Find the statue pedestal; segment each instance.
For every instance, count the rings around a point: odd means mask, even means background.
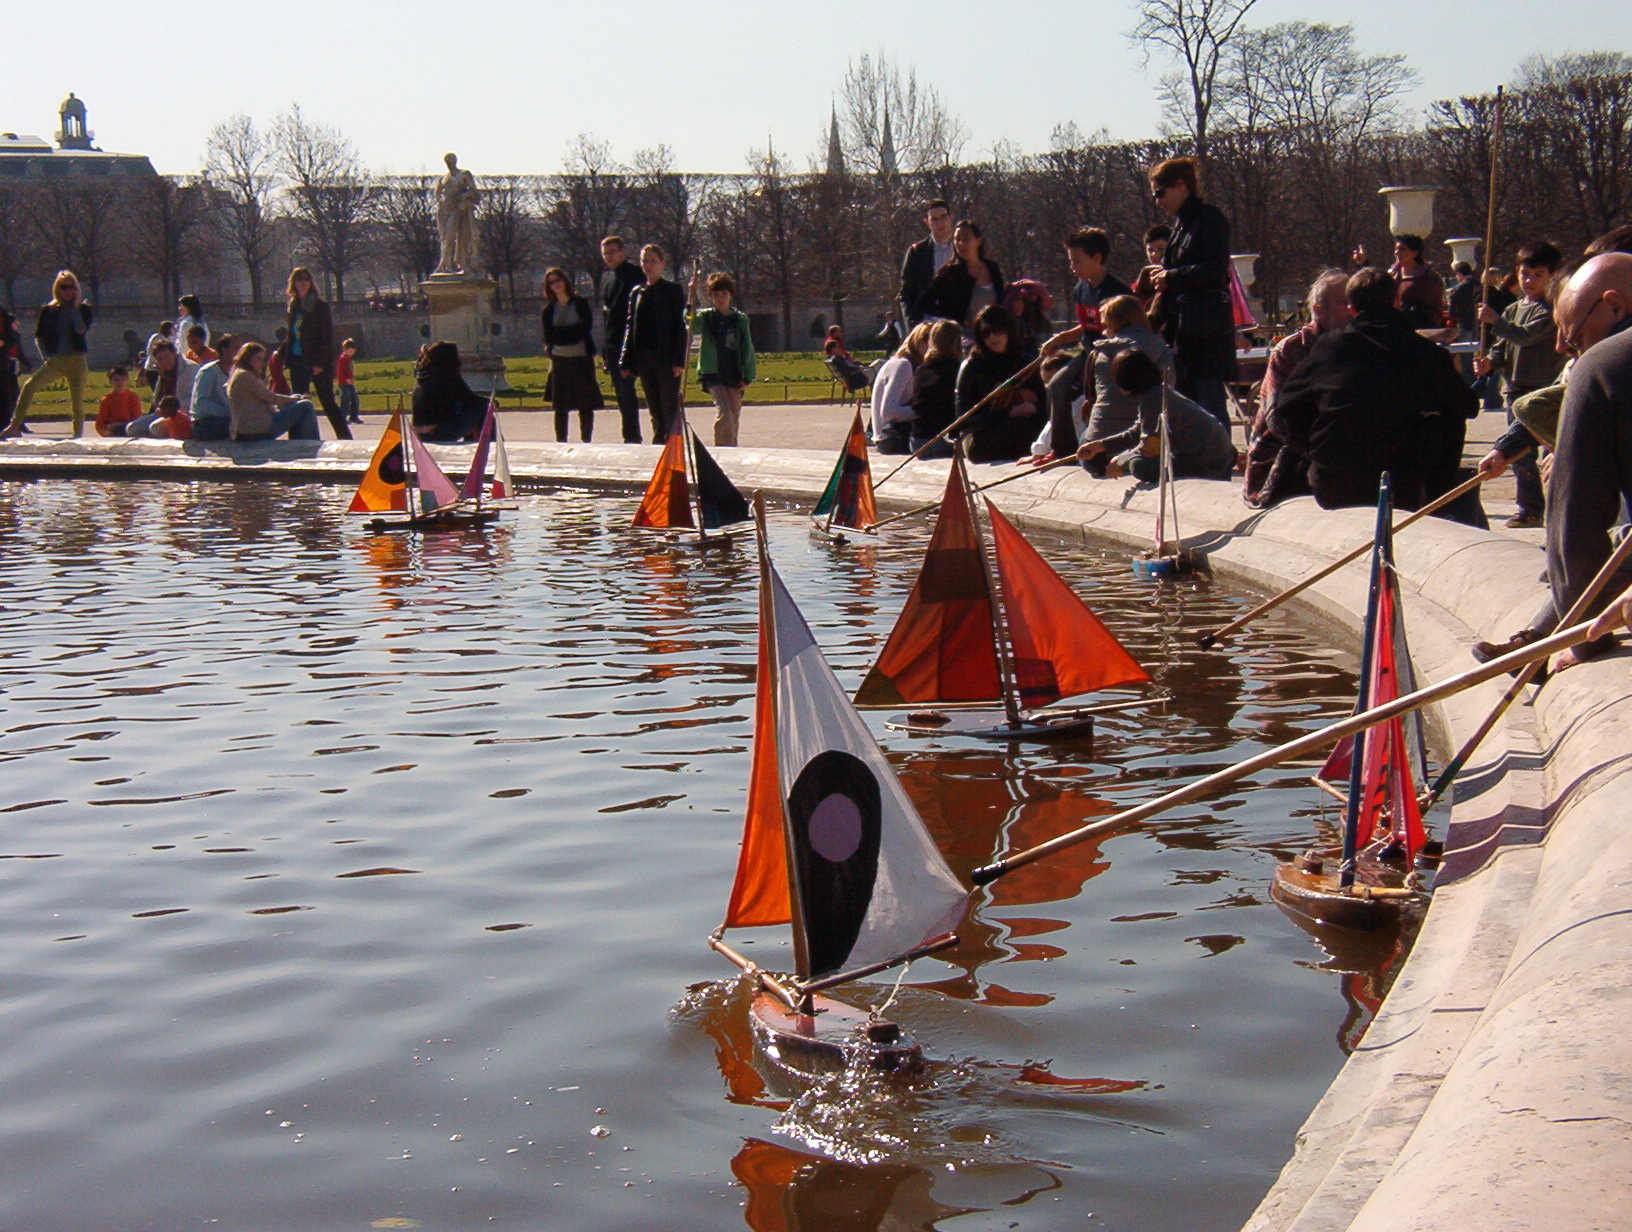
[[[507,392],[503,358],[495,352],[491,323],[491,306],[498,284],[492,280],[457,273],[434,275],[419,284],[428,301],[429,318],[428,337],[430,342],[451,341],[459,348],[464,378],[471,387],[479,392],[491,389]]]

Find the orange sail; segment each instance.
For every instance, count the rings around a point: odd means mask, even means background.
[[[397,411],[385,429],[348,509],[350,513],[406,512],[407,507],[401,412]]]
[[[1049,564],[999,511],[986,501],[1010,640],[1012,664],[1022,709],[1034,709],[1067,697],[1125,684],[1149,682],[1150,677]]]
[[[845,445],[826,488],[811,516],[828,519],[828,525],[857,530],[868,530],[879,520],[873,492],[866,438],[859,410],[853,420]]]
[[[772,700],[772,681],[777,668],[771,659],[769,623],[761,621],[755,699],[755,722],[748,799],[738,868],[725,919],[726,927],[748,927],[789,923],[791,918],[782,799],[778,770],[775,712]]]
[[[675,416],[675,423],[632,524],[636,527],[666,529],[695,527],[691,505],[684,447],[684,416]]]
[[[994,604],[966,491],[961,460],[955,458],[923,566],[880,658],[863,681],[853,700],[857,706],[998,701],[1003,697],[994,637]]]

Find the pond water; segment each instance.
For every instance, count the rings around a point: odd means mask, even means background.
[[[1270,869],[1334,817],[1299,767],[998,881],[966,926],[958,950],[913,964],[890,1012],[924,1041],[932,1067],[908,1087],[848,1074],[801,1089],[756,1066],[732,969],[705,947],[730,888],[748,776],[756,618],[752,540],[705,556],[627,527],[634,497],[536,493],[486,535],[370,536],[343,514],[350,493],[332,487],[0,483],[0,1227],[21,1229],[676,1228],[1232,1229],[1241,1223],[1289,1155],[1294,1134],[1369,1018],[1399,944],[1331,955],[1269,903]],[[1239,759],[1347,712],[1354,693],[1353,650],[1286,618],[1270,618],[1225,651],[1201,653],[1192,638],[1251,602],[1200,582],[1154,588],[1132,581],[1124,549],[1087,550],[1038,539],[1038,545],[1176,700],[1164,713],[1107,716],[1092,745],[1016,748],[890,736],[889,755],[957,873]],[[814,541],[798,511],[782,509],[770,527],[776,560],[842,681],[853,687],[880,647],[916,571],[927,528],[899,529],[877,548]],[[734,932],[767,967],[786,968],[785,936]],[[889,978],[847,990],[876,1004]]]

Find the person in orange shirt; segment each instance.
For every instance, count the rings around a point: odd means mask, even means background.
[[[122,436],[126,434],[126,426],[143,414],[142,400],[129,386],[128,370],[121,365],[108,370],[107,376],[112,389],[100,402],[95,427],[100,436]]]
[[[161,399],[156,409],[157,419],[148,427],[148,435],[158,439],[187,440],[191,438],[191,419],[174,396],[168,396]]]

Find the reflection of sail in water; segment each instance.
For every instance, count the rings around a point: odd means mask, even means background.
[[[916,1166],[840,1162],[760,1139],[748,1139],[731,1162],[732,1173],[748,1193],[743,1216],[751,1232],[878,1232],[883,1229],[932,1231],[939,1222],[970,1210],[943,1205],[929,1196],[935,1180],[927,1170]]]

